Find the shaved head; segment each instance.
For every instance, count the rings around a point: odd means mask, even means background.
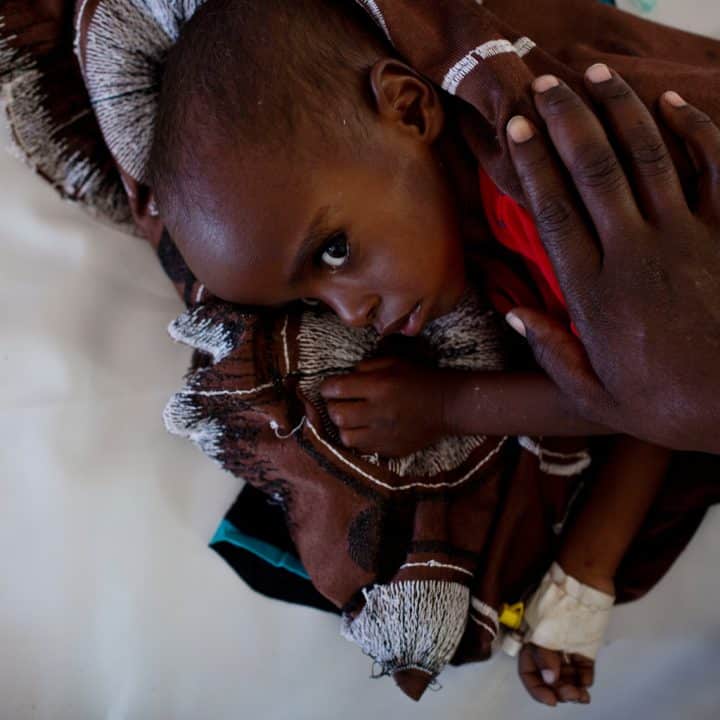
[[[207,158],[227,156],[229,147],[244,155],[280,150],[291,155],[303,149],[297,137],[300,126],[310,126],[331,144],[351,139],[362,131],[363,96],[368,94],[366,74],[377,59],[393,52],[364,12],[349,0],[208,0],[188,23],[179,40],[169,53],[161,83],[159,109],[149,167],[150,183],[162,214],[168,220],[192,203],[190,181],[195,174],[206,171]]]

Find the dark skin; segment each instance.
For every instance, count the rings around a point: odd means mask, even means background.
[[[463,157],[452,134],[445,132],[445,111],[435,88],[399,61],[388,58],[376,62],[369,77],[375,107],[365,109],[369,117],[368,136],[359,153],[348,147],[327,148],[309,126],[306,130],[310,150],[289,161],[287,155],[243,152],[192,176],[192,193],[199,201],[193,212],[179,218],[168,214],[166,222],[191,269],[217,297],[241,304],[280,306],[306,297],[323,303],[348,325],[356,327],[374,326],[382,335],[393,331],[419,302],[420,326],[452,310],[466,286],[461,237],[478,230],[467,219],[477,214],[477,169]],[[450,433],[507,433],[584,434],[604,431],[573,412],[558,390],[540,373],[520,380],[516,375],[440,371],[387,360],[362,362],[355,373],[327,380],[321,388],[344,445],[389,456],[409,454]],[[463,427],[456,424],[461,415],[465,420],[468,393],[493,408],[493,426],[488,426],[488,413],[474,413]],[[306,237],[315,237],[298,272],[293,272]],[[524,396],[522,402],[509,408],[507,398]]]
[[[169,217],[168,224],[189,266],[213,293],[231,302],[277,307],[306,297],[321,302],[352,328],[372,325],[382,334],[420,303],[423,324],[452,310],[466,287],[457,203],[443,158],[445,145],[436,143],[443,127],[444,113],[436,92],[398,62],[385,59],[372,68],[371,84],[377,91],[378,112],[360,149],[341,142],[329,147],[309,123],[298,131],[307,140],[296,144],[304,149],[289,157],[287,153],[251,153],[245,148],[214,166],[212,175],[204,171],[193,179],[192,194],[202,200],[185,221]],[[302,265],[293,273],[305,239],[312,239]]]
[[[667,447],[720,453],[720,404],[716,401],[720,376],[720,130],[704,113],[688,104],[675,92],[667,92],[658,102],[666,126],[685,142],[699,173],[697,206],[689,207],[657,126],[643,104],[615,72],[585,83],[606,119],[607,133],[593,113],[561,82],[536,81],[536,107],[546,123],[550,141],[522,119],[509,127],[511,153],[541,235],[568,304],[569,313],[580,334],[580,341],[557,323],[537,311],[517,308],[512,323],[528,340],[538,362],[558,386],[574,411],[593,421]],[[626,159],[621,166],[606,133],[611,134]],[[580,196],[560,168],[566,168]]]
[[[165,216],[167,224],[194,274],[218,297],[241,304],[279,306],[304,298],[322,302],[351,327],[374,326],[382,335],[402,330],[415,335],[429,321],[452,310],[466,285],[461,239],[477,230],[467,219],[477,211],[477,173],[445,128],[445,113],[435,88],[398,60],[387,58],[375,63],[368,78],[374,105],[365,109],[369,123],[361,151],[341,143],[329,150],[309,125],[304,130],[304,151],[291,156],[243,149],[236,154],[228,152],[224,161],[207,163],[191,179],[196,206],[182,217]],[[574,402],[544,375],[450,371],[417,366],[391,357],[360,362],[354,372],[326,380],[320,388],[344,444],[364,452],[403,456],[450,434],[525,434],[572,435],[609,432],[606,427],[575,412]],[[609,592],[618,562],[651,502],[664,467],[660,451],[658,463],[635,468],[632,474],[613,473],[608,483],[598,481],[599,497],[585,509],[572,540],[563,546],[563,562],[580,581]],[[584,659],[571,659],[574,685],[561,670],[561,685],[553,689],[555,701],[588,700]],[[618,528],[615,486],[618,476],[635,488],[631,512]],[[610,554],[605,543],[587,545],[581,528],[598,529],[623,538]],[[535,698],[544,702],[549,698],[536,690],[540,662],[535,654],[535,672],[524,658],[524,682]],[[408,325],[407,316],[416,307],[418,322]],[[551,660],[559,667],[559,654],[543,650]],[[589,561],[583,549],[594,548]]]
[[[645,443],[639,444],[632,438],[625,436],[614,439],[613,445],[598,472],[599,476],[591,487],[587,498],[571,526],[564,532],[563,541],[556,559],[565,572],[586,584],[611,595],[615,592],[613,579],[627,550],[638,532],[665,475],[671,451]],[[590,703],[589,689],[594,681],[594,661],[579,654],[565,655],[558,651],[527,643],[520,652],[518,669],[521,681],[531,696],[539,702],[551,706],[565,702]]]

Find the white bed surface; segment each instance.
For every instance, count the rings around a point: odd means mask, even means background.
[[[682,559],[647,600],[616,611],[610,643],[601,655],[591,707],[566,706],[552,712],[532,702],[524,692],[509,658],[444,672],[441,692],[426,694],[419,706],[403,697],[388,679],[370,681],[370,661],[339,636],[337,618],[316,611],[271,601],[251,592],[206,544],[240,487],[239,481],[219,470],[188,443],[165,433],[160,416],[167,397],[179,386],[190,352],[168,340],[164,327],[182,308],[148,247],[93,221],[63,202],[15,160],[0,155],[0,437],[0,720],[220,720],[238,718],[261,720],[365,720],[376,717],[477,719],[574,717],[622,720],[643,715],[654,720],[716,720],[720,715],[720,609],[720,512],[713,510]],[[698,10],[705,7],[720,34],[715,0],[693,0]]]

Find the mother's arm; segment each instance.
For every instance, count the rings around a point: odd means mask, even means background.
[[[667,447],[720,453],[720,130],[708,117],[673,93],[665,93],[660,102],[663,118],[672,131],[685,140],[699,173],[698,206],[689,207],[665,145],[650,112],[617,74],[601,82],[604,66],[593,66],[586,77],[588,89],[607,120],[607,129],[625,160],[622,166],[604,129],[591,110],[566,85],[546,76],[535,81],[536,103],[557,152],[524,118],[513,118],[507,126],[513,160],[544,243],[551,258],[581,342],[556,323],[536,312],[518,307],[507,317],[511,325],[526,336],[538,361],[579,412],[588,419]],[[575,189],[562,168],[563,162],[574,182]]]

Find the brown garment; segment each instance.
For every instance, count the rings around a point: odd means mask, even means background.
[[[707,112],[716,122],[720,120],[720,42],[653,23],[591,0],[485,0],[481,5],[472,0],[441,2],[434,0],[378,0],[374,3],[359,2],[368,9],[373,3],[381,11],[393,45],[408,63],[441,87],[452,68],[464,59],[476,65],[459,84],[454,94],[475,110],[464,113],[464,133],[483,168],[503,191],[522,203],[524,198],[508,155],[505,127],[512,115],[523,114],[543,125],[534,108],[530,86],[534,77],[547,73],[555,74],[586,99],[583,74],[592,63],[605,62],[621,74],[657,117],[657,101],[664,90],[678,89],[687,100]],[[522,52],[529,47],[524,38],[536,45],[521,57],[517,52],[501,52],[479,61],[479,47],[499,39],[507,40]],[[673,135],[663,133],[684,180],[688,181],[693,175],[686,157]]]
[[[250,313],[211,298],[190,273],[152,207],[150,190],[120,167],[120,177],[98,127],[72,48],[74,2],[53,0],[31,4],[12,0],[0,5],[0,78],[12,94],[9,110],[16,139],[37,169],[68,198],[81,201],[117,223],[131,216],[137,228],[151,243],[191,310],[174,323],[174,334],[200,351],[186,386],[169,404],[166,418],[175,431],[191,436],[216,461],[282,502],[303,563],[320,591],[346,613],[344,632],[378,660],[383,674],[392,673],[404,692],[417,699],[446,662],[460,663],[487,658],[498,630],[497,613],[503,603],[523,599],[534,588],[552,559],[566,517],[577,505],[583,450],[545,442],[541,458],[520,449],[513,438],[478,438],[471,447],[438,450],[425,464],[452,456],[441,472],[401,471],[397,464],[361,456],[340,446],[314,390],[322,376],[351,366],[338,364],[338,348],[355,351],[357,359],[381,349],[362,331],[343,335],[335,322],[312,314]],[[512,114],[534,115],[529,85],[535,75],[551,71],[583,93],[582,72],[593,62],[605,60],[620,72],[652,108],[662,90],[673,88],[720,120],[720,43],[648,23],[588,0],[452,0],[378,0],[362,3],[386,31],[401,56],[432,81],[456,92],[461,128],[478,161],[501,188],[523,202],[507,151],[504,126]],[[717,458],[678,453],[664,489],[621,568],[617,582],[619,599],[636,598],[657,582],[692,535],[709,503],[718,501]],[[476,368],[498,367],[497,332],[491,321],[466,319],[472,340],[463,351]],[[112,0],[78,3],[82,58],[96,7]],[[451,356],[453,334],[440,332],[434,351],[440,358]],[[691,181],[691,170],[672,138],[668,138],[685,181]]]

